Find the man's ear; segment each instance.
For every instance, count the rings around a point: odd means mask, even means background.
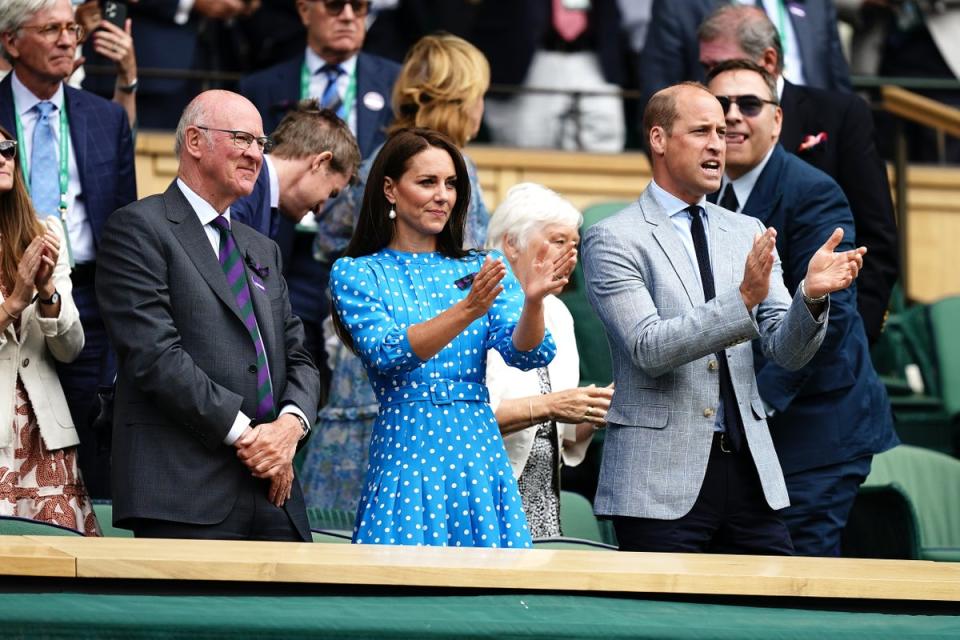
[[[776,51],[773,47],[769,47],[764,50],[758,63],[758,64],[766,69],[766,71],[775,77],[777,76],[778,56]]]
[[[655,126],[651,128],[649,136],[650,147],[652,152],[658,155],[663,155],[665,152],[665,142],[667,135],[662,126]]]
[[[0,42],[11,58],[15,59],[19,57],[19,49],[16,44],[16,40],[17,40],[15,32],[7,31],[0,34]]]
[[[185,133],[183,146],[187,153],[193,158],[198,159],[203,155],[203,151],[202,146],[206,144],[206,137],[201,130],[195,127],[189,127]]]
[[[322,166],[329,163],[333,159],[333,154],[328,150],[313,156],[311,160],[310,168],[311,172],[315,172]]]

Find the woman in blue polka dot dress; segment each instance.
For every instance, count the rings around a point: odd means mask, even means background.
[[[547,245],[536,265],[536,275],[523,291],[500,255],[462,250],[464,226],[470,193],[467,169],[455,144],[442,134],[422,128],[396,132],[383,147],[372,167],[357,226],[344,258],[335,262],[330,276],[337,334],[361,357],[380,405],[370,445],[369,463],[354,529],[355,543],[529,548],[531,540],[522,506],[484,383],[486,349],[495,348],[509,364],[526,370],[548,364],[556,349],[543,324],[543,298],[562,289],[575,263],[574,249],[557,260],[545,260]]]

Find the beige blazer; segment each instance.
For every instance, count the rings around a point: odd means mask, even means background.
[[[50,451],[80,444],[55,367],[55,361],[71,362],[78,356],[84,345],[84,336],[77,309],[72,298],[72,286],[66,248],[60,254],[53,278],[61,298],[61,308],[58,318],[43,318],[38,315],[39,300],[28,306],[21,315],[19,339],[12,323],[0,334],[0,448],[16,446],[10,426],[14,414],[16,399],[16,381],[19,374],[30,398],[44,443]]]
[[[561,391],[579,386],[579,359],[574,332],[573,318],[561,300],[554,296],[544,298],[544,313],[545,325],[554,339],[557,349],[555,357],[547,367],[551,382],[551,391]],[[494,413],[502,400],[540,395],[539,377],[536,370],[526,371],[509,367],[496,350],[489,350],[487,358],[486,382],[490,392],[490,403]],[[528,460],[536,433],[536,428],[526,428],[503,437],[514,476],[519,478]],[[581,463],[592,438],[576,443],[576,425],[557,423],[558,443],[564,465],[575,466]]]

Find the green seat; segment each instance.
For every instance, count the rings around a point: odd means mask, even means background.
[[[567,491],[561,491],[561,526],[564,536],[598,542],[605,542],[598,520],[594,514],[591,503],[582,495]]]
[[[12,516],[0,516],[0,535],[61,536],[78,536],[82,535],[78,531],[65,527],[54,524],[46,523],[31,519]]]
[[[929,318],[932,335],[933,351],[936,356],[936,362],[939,375],[939,389],[944,409],[952,421],[960,415],[960,336],[957,332],[960,327],[960,297],[951,297],[932,304],[929,310]]]
[[[131,530],[114,527],[112,519],[112,503],[101,503],[95,502],[93,506],[104,537],[124,537],[131,538],[135,536]]]
[[[356,513],[352,511],[341,509],[311,507],[307,509],[308,519],[311,529],[327,530],[341,532],[352,533],[355,519]]]
[[[338,532],[332,532],[312,530],[311,533],[313,542],[316,543],[339,544],[351,544],[351,537],[348,535],[342,534]]]
[[[860,492],[885,487],[891,487],[902,494],[909,503],[910,507],[905,514],[901,511],[899,518],[913,517],[918,549],[916,555],[919,559],[960,561],[960,460],[944,454],[918,447],[902,445],[874,457],[871,472]],[[892,518],[896,514],[887,514]]]

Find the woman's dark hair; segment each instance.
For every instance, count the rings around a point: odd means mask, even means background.
[[[11,290],[15,283],[19,264],[25,251],[35,237],[44,233],[44,228],[38,219],[27,191],[20,166],[20,154],[22,149],[18,148],[12,165],[13,177],[12,189],[5,193],[0,193],[0,277]],[[5,140],[17,140],[4,128],[0,126],[0,133]]]
[[[466,219],[471,196],[469,175],[461,153],[451,138],[434,130],[419,128],[397,130],[389,137],[374,160],[367,180],[359,216],[350,242],[343,255],[354,258],[372,254],[388,246],[393,239],[395,231],[395,222],[388,217],[391,206],[384,193],[385,180],[388,176],[396,183],[408,169],[412,158],[430,147],[445,150],[450,156],[456,171],[456,199],[449,220],[437,237],[437,251],[446,257],[463,258],[472,253],[463,248]],[[351,350],[356,352],[352,339],[335,311],[332,317],[336,333]]]

